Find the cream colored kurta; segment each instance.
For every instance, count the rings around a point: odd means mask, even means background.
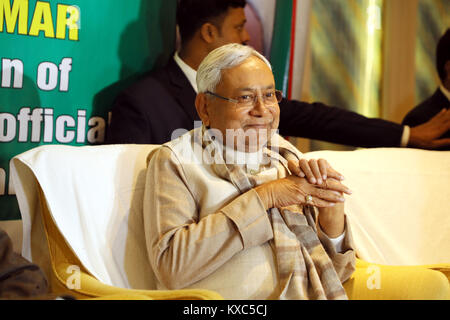
[[[217,176],[209,164],[195,163],[198,158],[191,147],[191,132],[163,146],[151,155],[147,177],[144,201],[144,220],[148,255],[158,281],[158,289],[201,288],[215,290],[227,299],[269,299],[278,296],[278,285],[276,257],[269,241],[273,238],[272,226],[268,215],[256,191],[252,189],[241,195],[233,184]],[[352,249],[350,232],[346,233],[343,246],[345,253],[337,253],[331,241],[319,230],[319,238],[333,261],[337,272],[343,281],[351,275],[339,270],[340,265],[345,266],[354,255],[349,253]]]

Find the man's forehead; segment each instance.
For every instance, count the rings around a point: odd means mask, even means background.
[[[226,15],[225,18],[234,23],[244,23],[247,21],[244,9],[239,7],[237,8],[229,7]]]
[[[222,71],[222,79],[220,82],[228,85],[232,85],[235,89],[244,90],[253,90],[258,89],[273,88],[275,87],[273,74],[269,67],[259,58],[255,56],[251,56],[242,63],[235,67],[230,69],[226,69]]]
[[[275,88],[275,85],[273,84],[268,85],[264,86],[261,86],[256,84],[253,86],[249,86],[236,88],[236,90],[243,91],[256,91],[260,90],[264,91],[267,90],[271,90]]]
[[[270,68],[262,59],[255,55],[251,55],[241,63],[233,68],[229,69],[224,69],[226,70],[230,70],[230,73],[237,72],[239,72],[239,69],[247,69],[244,71],[249,72],[261,72],[261,69],[267,70],[268,72],[272,73],[271,69]]]

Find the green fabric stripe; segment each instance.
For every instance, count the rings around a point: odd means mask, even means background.
[[[284,0],[282,1],[277,1],[273,34],[270,55],[270,59],[273,69],[276,85],[278,89],[283,91],[286,96],[288,87],[290,47],[292,12],[293,5],[291,0]]]
[[[355,1],[341,0],[317,0],[313,2],[312,50],[312,97],[317,100],[332,104],[370,116],[378,116],[380,93],[381,61],[381,30],[376,30],[371,40],[367,35],[368,5],[377,5],[381,11],[382,1],[359,0]]]
[[[311,99],[357,112],[369,117],[378,117],[380,112],[382,59],[382,32],[381,28],[383,0],[315,0],[312,7],[311,28]],[[328,144],[318,148],[346,149],[339,147],[333,147]],[[374,33],[369,33],[369,25],[373,26]]]

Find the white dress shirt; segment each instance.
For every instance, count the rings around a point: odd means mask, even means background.
[[[178,52],[175,52],[174,57],[174,59],[177,64],[185,75],[192,86],[195,92],[198,93],[197,85],[196,80],[196,76],[197,72],[183,61],[179,56]]]
[[[441,92],[443,93],[446,98],[450,101],[450,91],[448,91],[441,83],[440,88]]]

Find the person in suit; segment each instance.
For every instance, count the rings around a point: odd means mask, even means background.
[[[194,103],[197,90],[195,81],[197,68],[206,55],[214,49],[228,43],[248,44],[249,35],[245,28],[246,18],[244,10],[246,0],[210,0],[206,6],[203,0],[180,0],[177,9],[177,18],[181,39],[181,48],[168,63],[165,67],[146,74],[137,82],[119,94],[113,104],[110,122],[107,132],[106,143],[113,143],[162,144],[200,125],[200,119],[196,112]],[[281,112],[279,129],[280,135],[301,137],[360,147],[397,147],[406,146],[431,149],[445,145],[450,145],[450,139],[438,139],[449,127],[450,112],[446,113],[443,118],[433,119],[425,124],[410,128],[393,122],[375,118],[367,118],[357,113],[319,103],[309,103],[293,100],[283,99],[280,103]]]
[[[449,110],[450,106],[450,27],[439,40],[436,50],[436,65],[441,83],[440,87],[436,90],[434,94],[421,103],[408,113],[403,120],[402,124],[410,126],[415,126],[423,124],[433,118],[444,117],[446,110]],[[450,130],[448,130],[443,136],[443,138],[450,138]],[[450,146],[445,146],[441,148],[444,150],[450,150]]]

